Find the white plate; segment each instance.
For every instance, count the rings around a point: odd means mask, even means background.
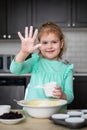
[[[25,118],[24,114],[22,118],[14,119],[0,119],[0,123],[1,122],[5,124],[10,124],[8,125],[12,124],[16,124],[24,120]]]

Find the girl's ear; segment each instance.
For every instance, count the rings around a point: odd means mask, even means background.
[[[64,45],[64,41],[62,39],[61,41],[61,49],[62,49]]]

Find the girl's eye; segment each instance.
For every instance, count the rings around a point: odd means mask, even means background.
[[[52,41],[53,44],[59,43],[56,41]]]
[[[49,42],[42,42],[42,44],[47,44]]]
[[[53,41],[53,43],[57,43],[57,41]]]
[[[60,42],[58,41],[51,41],[50,43],[54,44],[56,44]],[[49,43],[49,42],[45,41],[43,41],[42,44],[44,45]]]
[[[52,41],[53,44],[59,43],[61,41]]]

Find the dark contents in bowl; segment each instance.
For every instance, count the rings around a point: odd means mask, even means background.
[[[20,113],[16,112],[11,112],[7,113],[4,113],[4,114],[0,116],[0,119],[18,119],[23,117],[24,116]]]

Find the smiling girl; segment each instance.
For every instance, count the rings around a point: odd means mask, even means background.
[[[15,57],[15,58],[12,62],[10,68],[10,70],[12,73],[19,74],[31,73],[31,78],[30,82],[27,87],[25,95],[25,99],[28,100],[38,98],[49,98],[51,97],[47,97],[44,92],[43,89],[36,89],[36,86],[38,86],[51,82],[56,82],[57,84],[53,92],[53,96],[51,98],[65,99],[69,102],[67,103],[71,103],[74,97],[73,92],[73,64],[66,64],[61,61],[63,53],[65,50],[65,45],[64,36],[59,26],[52,22],[46,22],[48,23],[44,23],[39,29],[38,31],[36,28],[34,32],[32,25],[29,30],[28,27],[25,27],[25,36],[24,38],[20,32],[18,32],[19,37],[21,41],[21,48],[19,52]],[[31,53],[32,55],[32,57],[27,59],[26,61],[26,59]],[[38,43],[35,42],[38,40]]]

